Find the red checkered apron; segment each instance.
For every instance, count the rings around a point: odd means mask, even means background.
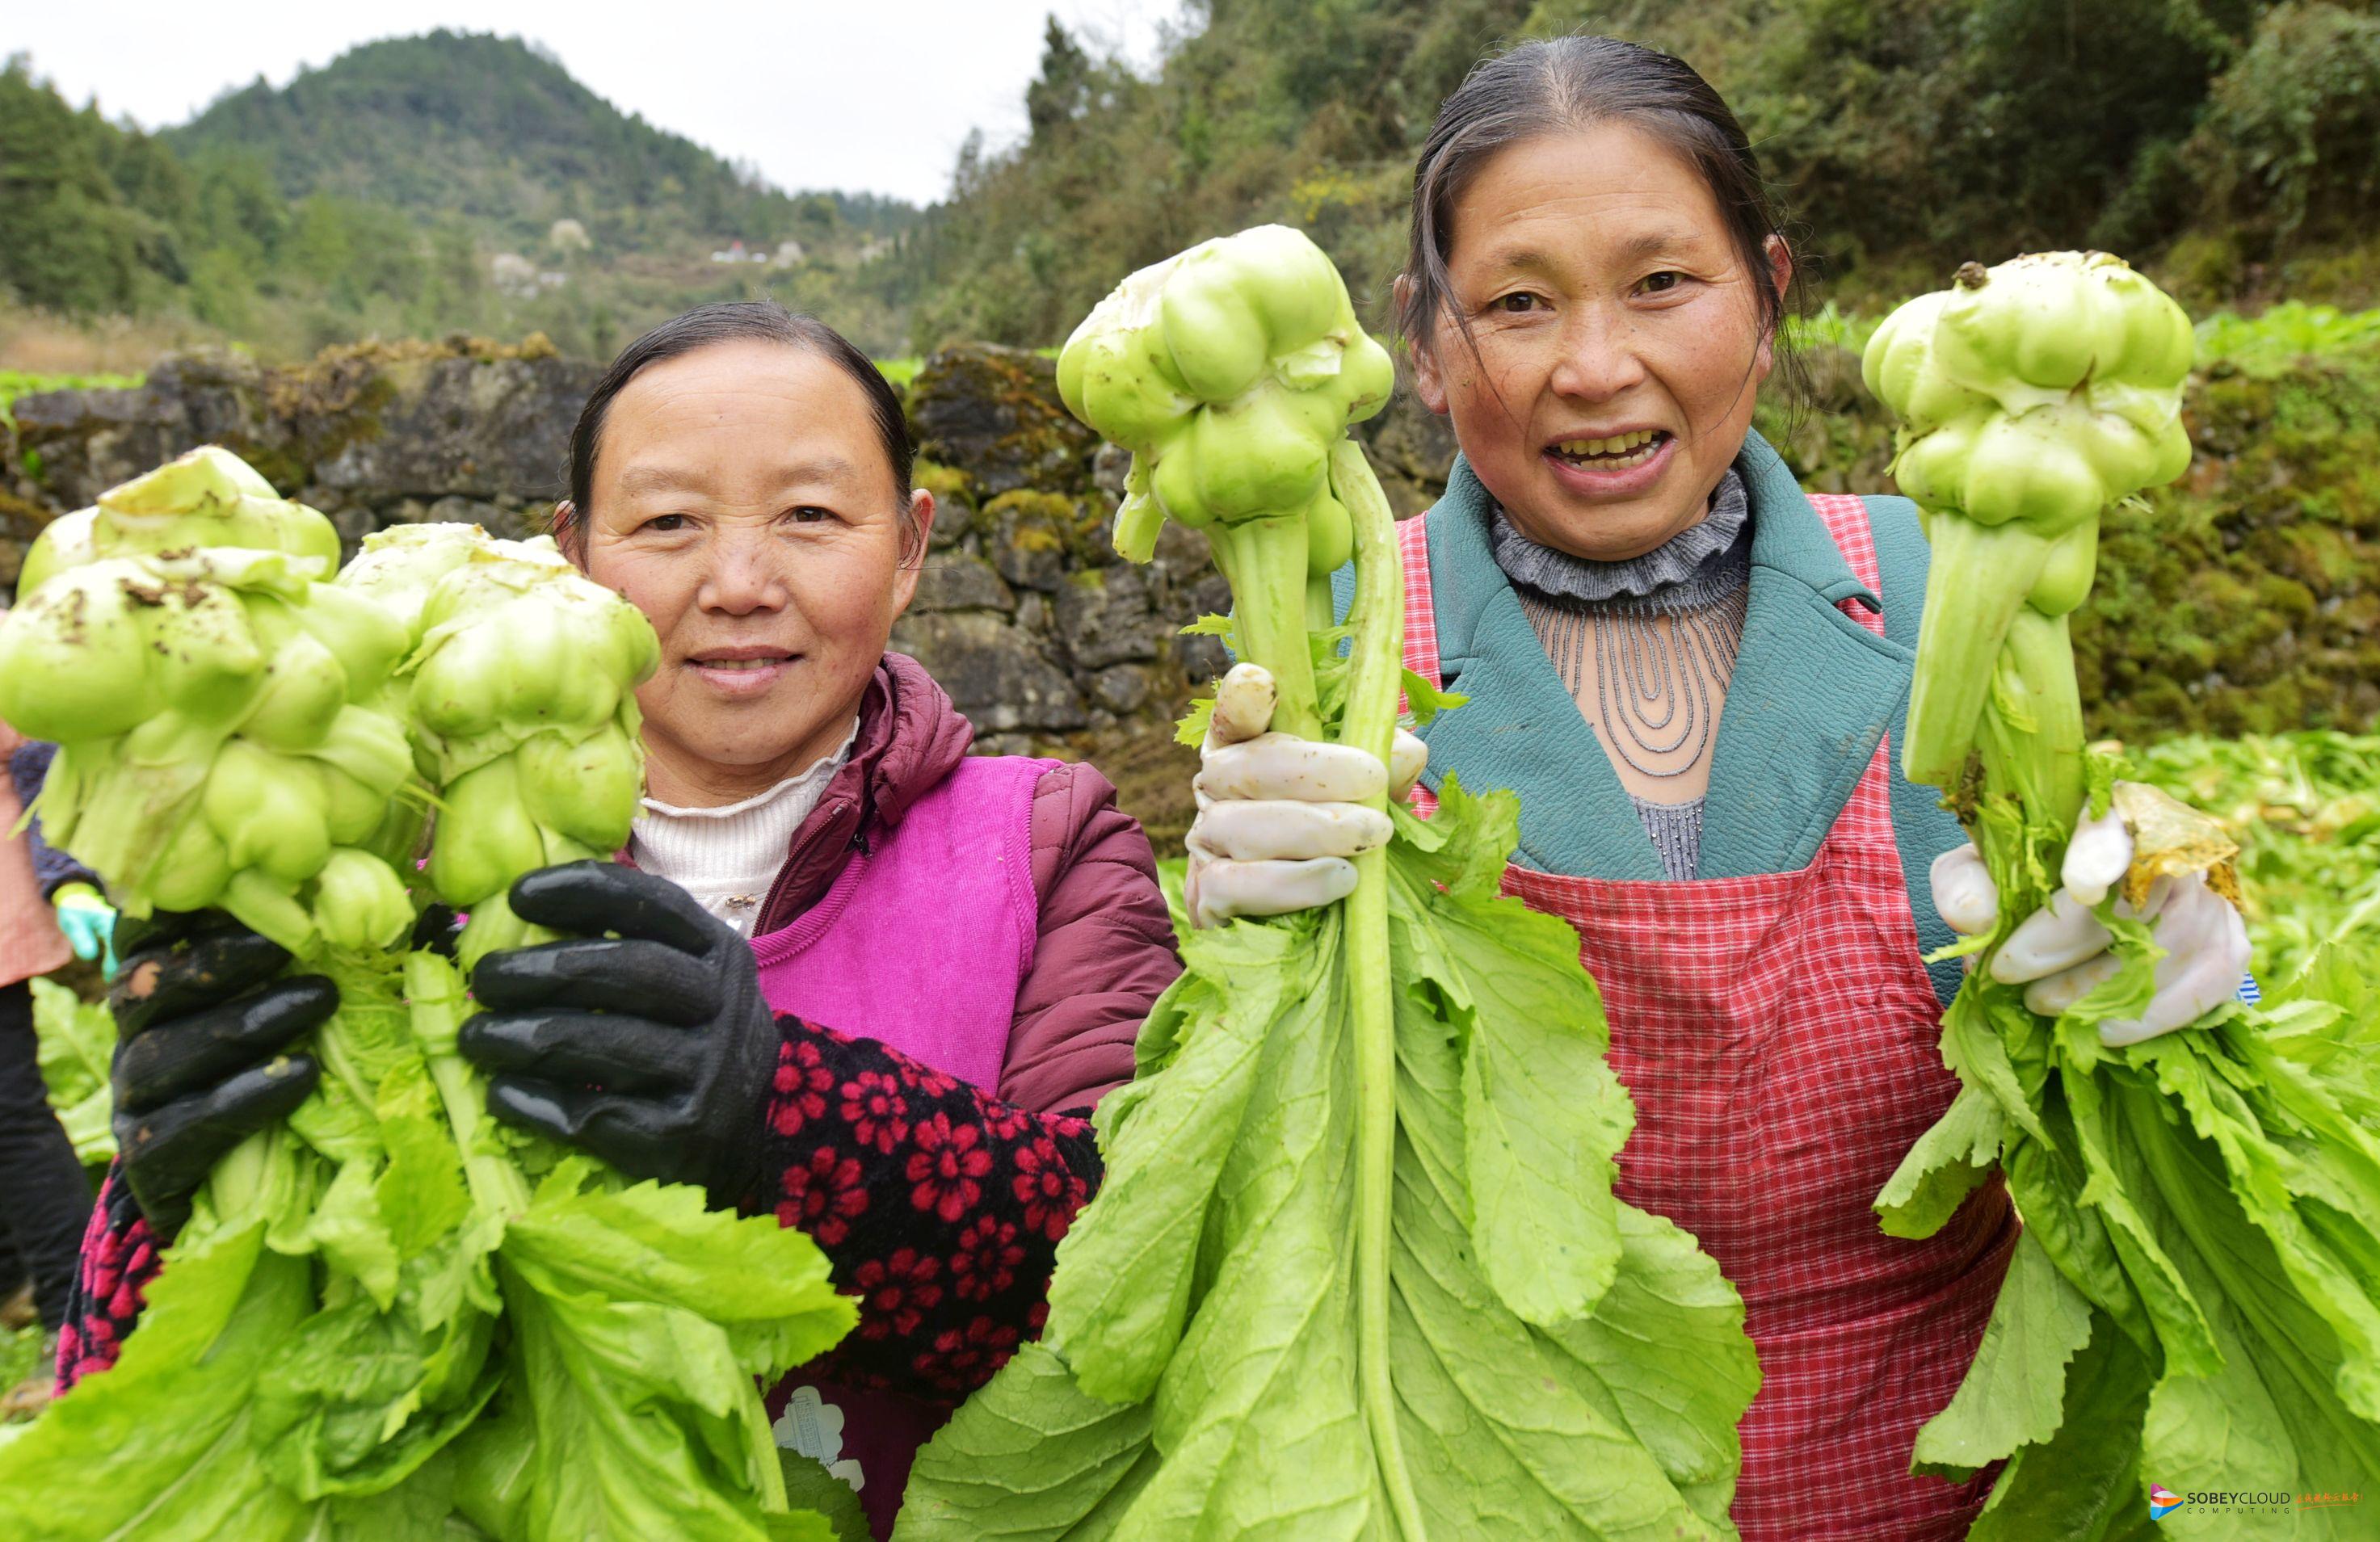
[[[2011,1207],[1996,1178],[1934,1238],[1915,1243],[1884,1235],[1870,1203],[1912,1144],[1948,1109],[1959,1086],[1938,1056],[1938,1005],[1923,965],[1890,820],[1888,747],[1882,744],[1812,862],[1800,871],[1691,881],[1608,881],[1507,868],[1504,891],[1578,929],[1582,962],[1600,984],[1611,1026],[1611,1062],[1636,1101],[1637,1124],[1619,1160],[1621,1196],[1692,1232],[1742,1293],[1765,1380],[1742,1424],[1743,1468],[1732,1513],[1747,1542],[1928,1542],[1962,1537],[1987,1490],[1989,1474],[1962,1485],[1908,1473],[1915,1429],[1948,1402],[1973,1355],[2017,1235]],[[1400,526],[1405,581],[1405,663],[1427,680],[1440,680],[1423,518]],[[1875,550],[1858,497],[1811,498],[1856,577],[1881,594]],[[1881,634],[1883,620],[1845,601],[1846,613]],[[1436,798],[1417,788],[1415,805],[1427,814]]]

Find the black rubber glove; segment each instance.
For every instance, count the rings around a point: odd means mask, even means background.
[[[783,1039],[762,998],[754,956],[744,940],[668,880],[605,861],[581,861],[527,873],[509,891],[511,908],[524,921],[587,937],[490,953],[473,970],[471,986],[482,1012],[462,1025],[460,1050],[492,1075],[489,1106],[497,1118],[588,1149],[634,1178],[701,1185],[717,1208],[734,1208],[756,1184],[765,1111]]]
[[[292,1112],[320,1081],[313,1057],[282,1050],[332,1016],[339,1002],[335,986],[319,975],[273,979],[292,958],[285,949],[217,912],[120,920],[115,940],[123,965],[108,996],[120,1035],[112,1070],[114,1124],[128,1184],[152,1229],[170,1237],[188,1217],[190,1196],[221,1158],[240,1140]]]
[[[455,957],[464,922],[456,911],[445,905],[433,903],[426,906],[418,918],[408,944],[411,949],[430,951],[450,960]]]

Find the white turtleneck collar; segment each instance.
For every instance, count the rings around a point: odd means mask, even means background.
[[[683,808],[646,797],[633,823],[629,855],[638,868],[679,884],[712,914],[749,938],[771,886],[785,862],[793,837],[818,805],[832,777],[846,763],[858,730],[857,720],[836,749],[795,776],[747,799],[722,807]]]

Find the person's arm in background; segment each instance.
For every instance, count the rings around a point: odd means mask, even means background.
[[[27,832],[37,889],[53,906],[59,925],[77,956],[87,961],[103,960],[103,970],[111,976],[116,967],[112,937],[116,914],[103,896],[97,876],[64,852],[50,845],[44,838],[41,820],[37,814],[29,822]],[[41,791],[57,750],[55,744],[24,740],[6,756],[9,773],[19,805],[30,808]]]
[[[42,822],[37,813],[30,821],[27,832],[31,849],[36,880],[44,899],[54,899],[57,890],[67,883],[79,883],[98,889],[97,876],[64,852],[50,845],[43,837]],[[30,808],[42,790],[58,747],[42,741],[22,741],[7,758],[9,773],[20,806]]]

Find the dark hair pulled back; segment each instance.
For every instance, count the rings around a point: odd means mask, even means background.
[[[910,508],[915,447],[898,395],[873,362],[838,332],[815,317],[765,300],[712,303],[691,310],[645,333],[622,349],[589,393],[569,440],[569,502],[554,510],[554,534],[567,544],[586,518],[591,500],[594,470],[608,411],[619,393],[645,368],[721,343],[748,340],[776,343],[821,356],[849,376],[868,398],[874,426],[893,477],[905,550],[916,544],[915,519]]]
[[[1777,369],[1790,390],[1799,378],[1781,334],[1782,321],[1802,309],[1803,282],[1799,261],[1783,296],[1769,281],[1768,239],[1785,240],[1783,223],[1744,130],[1725,101],[1693,67],[1671,55],[1605,36],[1575,35],[1522,43],[1479,63],[1443,103],[1416,160],[1407,261],[1397,297],[1396,326],[1410,347],[1427,348],[1439,315],[1452,312],[1467,341],[1469,323],[1451,305],[1449,265],[1453,205],[1488,161],[1506,147],[1548,133],[1583,130],[1609,121],[1626,124],[1656,138],[1691,164],[1713,192],[1741,261],[1753,276],[1763,332],[1777,338]]]

